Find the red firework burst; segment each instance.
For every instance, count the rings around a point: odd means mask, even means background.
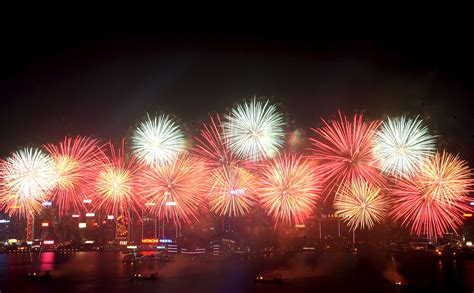
[[[207,173],[204,163],[196,158],[188,155],[182,155],[174,161],[163,165],[156,165],[145,168],[140,176],[140,196],[145,200],[145,206],[149,208],[150,213],[155,214],[158,218],[163,219],[172,220],[176,224],[180,226],[181,222],[190,223],[192,219],[197,220],[199,206],[202,202],[205,193],[204,188],[204,184]]]
[[[287,155],[285,154],[268,163],[263,172],[258,189],[261,205],[267,214],[273,217],[276,225],[280,221],[288,223],[303,223],[311,214],[316,204],[320,189],[319,186],[320,181],[314,165],[312,161],[297,155]]]
[[[136,159],[132,156],[127,162],[124,152],[124,141],[122,140],[121,148],[116,149],[110,141],[103,149],[98,152],[97,158],[99,161],[96,168],[92,171],[95,177],[92,184],[93,196],[94,210],[102,209],[108,214],[117,217],[122,215],[129,219],[133,213],[140,217],[140,211],[142,204],[137,195],[138,189],[137,175],[141,167],[136,163]]]
[[[97,140],[91,138],[78,136],[76,137],[65,137],[64,140],[57,145],[49,144],[45,145],[46,149],[51,156],[53,164],[57,172],[57,181],[56,186],[52,193],[52,199],[58,205],[60,217],[66,213],[72,208],[78,209],[82,207],[83,195],[91,192],[88,188],[89,184],[93,179],[93,173],[89,171],[95,169],[97,162],[95,155],[99,150]]]
[[[384,185],[384,180],[374,159],[372,150],[375,131],[380,125],[381,121],[373,121],[367,124],[363,120],[363,115],[354,115],[353,120],[349,120],[339,111],[339,120],[333,120],[328,122],[322,120],[324,125],[320,128],[312,130],[319,135],[317,138],[309,138],[313,146],[311,150],[313,154],[313,158],[318,161],[320,170],[325,182],[326,199],[334,187],[338,188],[343,184],[353,180],[362,179],[374,185]]]
[[[402,225],[410,227],[412,233],[418,235],[425,235],[431,238],[436,238],[443,235],[450,230],[456,232],[462,222],[463,213],[471,211],[468,202],[468,195],[472,188],[473,183],[472,174],[466,162],[459,159],[459,157],[443,152],[443,154],[439,154],[422,165],[412,178],[400,179],[397,183],[396,187],[393,191],[394,210],[391,213],[395,220],[402,220]]]

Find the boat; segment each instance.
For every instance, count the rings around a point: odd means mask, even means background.
[[[51,280],[52,278],[52,274],[51,276],[50,271],[46,271],[43,273],[31,272],[27,273],[26,278],[31,279],[47,280]]]
[[[283,283],[283,279],[282,279],[281,275],[258,275],[254,281],[254,283],[264,283],[262,284],[269,283],[278,284]]]
[[[133,280],[158,280],[159,278],[157,273],[152,273],[149,275],[142,274],[140,273],[136,273],[138,274],[134,274],[131,278]]]

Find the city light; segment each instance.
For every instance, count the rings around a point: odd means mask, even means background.
[[[81,216],[78,214],[74,214],[73,213],[72,218],[78,218]]]
[[[95,217],[95,213],[86,213],[86,217]]]
[[[107,218],[109,220],[113,220],[114,219],[114,215],[108,215]]]
[[[137,249],[137,246],[135,245],[129,245],[128,244],[127,249]]]
[[[92,199],[85,199],[84,198],[83,203],[87,203],[88,204],[92,203]]]
[[[463,216],[466,217],[472,217],[472,213],[464,213]]]
[[[87,224],[85,223],[79,223],[78,226],[80,229],[83,229],[87,227]]]
[[[44,227],[49,227],[49,223],[47,222],[42,222],[41,226]]]
[[[83,243],[86,244],[92,244],[95,242],[92,240],[87,240]]]
[[[0,219],[0,224],[10,223],[10,220]]]
[[[46,201],[42,203],[42,206],[47,207],[52,206],[52,201]]]
[[[472,246],[472,241],[466,241],[466,246]]]
[[[159,239],[153,238],[150,238],[146,239],[142,239],[142,243],[145,244],[152,244],[159,243]]]
[[[122,240],[123,241],[119,241],[119,245],[120,245],[124,246],[128,244],[128,241]]]
[[[171,243],[174,242],[170,239],[159,239],[159,243]]]
[[[178,204],[175,202],[166,202],[165,205],[168,206],[175,206]]]
[[[45,245],[54,245],[55,241],[53,240],[44,240],[43,243]]]

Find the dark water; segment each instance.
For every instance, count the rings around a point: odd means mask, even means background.
[[[233,292],[411,292],[474,292],[474,260],[440,260],[433,258],[424,259],[405,257],[395,260],[374,255],[370,257],[355,256],[348,253],[331,253],[317,256],[300,254],[288,257],[265,260],[210,260],[204,261],[180,259],[165,263],[122,264],[122,254],[115,252],[83,252],[66,254],[62,253],[45,252],[40,255],[33,255],[37,270],[51,270],[54,277],[53,281],[28,280],[23,276],[34,268],[29,255],[0,255],[0,293],[11,292]],[[263,271],[281,273],[286,280],[282,285],[268,284],[253,285],[256,274]],[[157,281],[131,281],[130,276],[136,272],[155,272],[160,273],[161,279]],[[393,285],[395,280],[403,280],[412,286],[406,287],[397,287]]]

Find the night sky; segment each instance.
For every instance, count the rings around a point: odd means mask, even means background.
[[[384,114],[396,115],[400,114],[421,115],[434,133],[439,135],[439,147],[460,154],[474,166],[474,153],[473,79],[474,49],[464,32],[456,29],[441,29],[427,25],[400,31],[396,28],[376,32],[339,30],[335,32],[317,28],[237,32],[203,33],[167,33],[147,31],[109,32],[49,29],[31,27],[3,33],[0,59],[1,137],[0,156],[4,157],[19,147],[58,142],[66,135],[87,135],[100,138],[117,140],[128,135],[132,126],[149,113],[174,113],[191,133],[195,133],[201,122],[206,122],[209,113],[223,113],[236,103],[255,95],[270,97],[282,107],[292,120],[292,127],[307,129],[320,125],[319,117],[332,118],[340,108],[347,114],[363,111],[368,118],[382,118]]]

